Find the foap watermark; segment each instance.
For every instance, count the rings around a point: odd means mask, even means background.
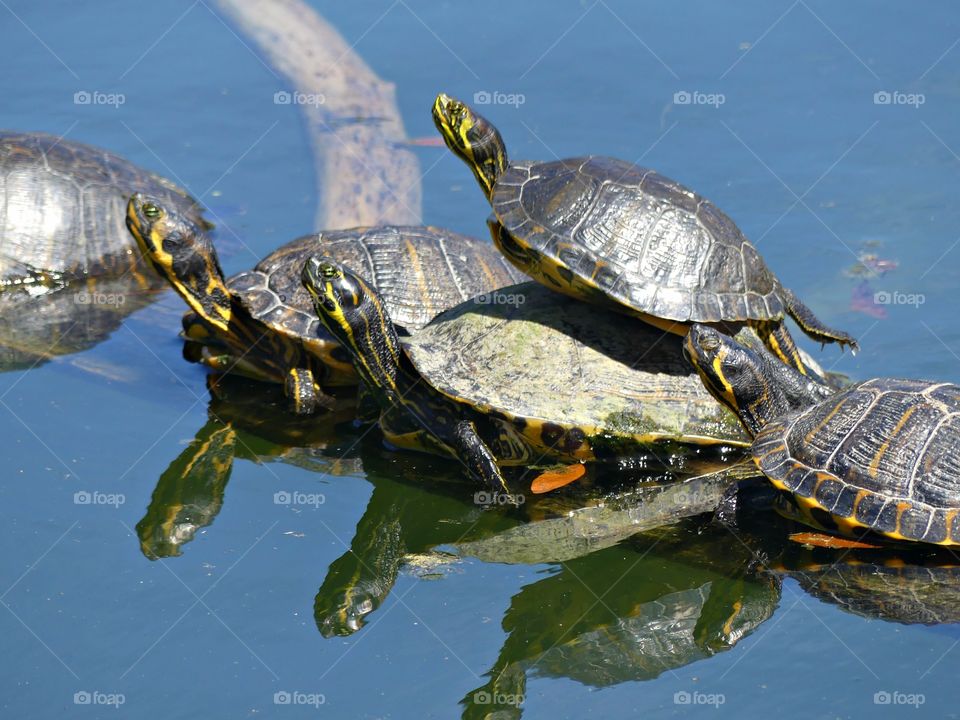
[[[707,505],[715,495],[694,483],[685,485],[681,485],[673,488],[666,486],[663,491],[665,495],[671,498],[670,502],[677,507],[694,507]]]
[[[280,91],[274,92],[273,101],[275,105],[321,106],[325,104],[325,95],[321,93],[306,93],[297,91],[296,92]]]
[[[712,706],[717,709],[726,702],[725,695],[721,693],[706,693],[697,691],[691,692],[683,690],[674,693],[673,699],[674,705],[701,705]]]
[[[83,291],[75,294],[74,299],[76,305],[93,305],[117,307],[122,307],[126,301],[125,295],[120,293],[113,293],[93,292]]]
[[[507,293],[496,291],[479,295],[474,298],[474,303],[480,305],[503,305],[519,307],[524,304],[526,299],[524,294],[518,293]]]
[[[886,705],[911,706],[917,709],[925,703],[925,695],[921,693],[907,693],[899,691],[892,691],[882,690],[875,693],[873,697],[873,701],[875,705]]]
[[[325,503],[325,496],[320,493],[307,493],[296,491],[279,491],[274,493],[273,500],[275,505],[298,506],[308,506],[317,507]]]
[[[476,505],[486,506],[505,505],[514,505],[518,506],[525,503],[525,498],[524,494],[504,493],[497,491],[479,491],[474,494],[474,501]]]
[[[485,690],[481,690],[474,693],[473,698],[474,705],[493,705],[519,707],[524,703],[524,695],[519,693],[513,694],[509,694],[497,692],[490,692]]]
[[[918,308],[925,303],[925,295],[918,293],[908,293],[894,290],[896,291],[879,291],[874,293],[873,298],[874,305],[909,305]]]
[[[74,105],[89,105],[108,106],[118,108],[126,102],[125,94],[121,93],[109,93],[98,91],[81,90],[74,93],[73,98]]]
[[[310,693],[299,691],[279,691],[273,694],[273,704],[278,705],[301,706],[311,706],[317,708],[325,704],[325,695],[321,693]]]
[[[126,503],[125,495],[121,493],[106,493],[98,491],[90,491],[82,490],[74,493],[73,498],[74,505],[86,505],[109,506],[116,508]]]
[[[704,105],[718,108],[727,102],[724,94],[720,93],[706,93],[695,90],[691,91],[681,90],[674,93],[673,100],[673,105]]]
[[[921,93],[905,93],[897,90],[889,91],[878,91],[873,94],[873,103],[876,105],[910,106],[916,109],[925,104],[925,95]]]
[[[126,702],[125,694],[119,693],[107,693],[96,690],[92,691],[81,690],[74,693],[73,698],[73,704],[78,705],[112,706],[117,709]]]
[[[474,93],[473,98],[474,104],[479,105],[505,105],[512,106],[516,108],[525,103],[526,99],[524,94],[520,93],[507,93],[499,91],[490,91],[482,90]]]

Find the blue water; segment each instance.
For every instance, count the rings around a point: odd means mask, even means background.
[[[348,428],[331,429],[309,455],[314,464],[236,459],[219,514],[175,559],[147,561],[136,532],[159,479],[207,421],[205,372],[180,358],[179,300],[170,293],[88,352],[0,377],[0,455],[7,466],[0,482],[0,632],[3,638],[1,717],[457,717],[461,699],[484,685],[508,637],[501,620],[524,588],[565,573],[584,574],[611,623],[630,613],[618,590],[624,564],[647,548],[631,542],[572,563],[505,564],[466,559],[431,581],[405,570],[365,628],[347,637],[323,638],[314,621],[314,599],[332,563],[347,550],[371,498],[386,494],[370,521],[404,503],[404,539],[413,553],[512,526],[526,517],[477,510],[446,464],[390,456]],[[825,321],[859,336],[863,350],[856,358],[806,344],[828,367],[860,379],[883,374],[960,381],[960,324],[956,315],[960,214],[954,190],[960,177],[960,14],[952,3],[770,2],[664,4],[644,1],[439,3],[420,0],[313,3],[379,75],[396,83],[399,106],[410,137],[434,136],[428,107],[439,89],[469,99],[481,92],[522,96],[523,104],[487,106],[516,159],[608,154],[649,165],[697,189],[731,214],[777,272]],[[318,189],[297,108],[271,102],[281,83],[203,2],[7,2],[0,5],[0,87],[6,128],[44,131],[106,147],[187,186],[217,214],[228,274],[246,267],[281,243],[311,230]],[[922,695],[921,716],[956,717],[958,636],[953,630],[864,619],[807,595],[788,577],[773,616],[728,651],[647,678],[592,687],[574,670],[529,669],[522,707],[525,718],[644,716],[911,717]],[[488,207],[466,168],[442,148],[420,147],[426,222],[481,236]],[[593,619],[562,614],[572,593],[543,585],[543,606],[516,605],[524,647],[563,616],[575,638]],[[848,277],[863,252],[899,263],[882,276]],[[123,93],[120,107],[74,104],[75,92]],[[323,504],[293,507],[274,503],[275,492],[323,494]],[[78,491],[116,496],[116,505],[77,505]],[[77,705],[75,693],[95,693],[94,704],[122,694],[123,706]],[[319,705],[275,705],[277,693],[296,692]],[[723,704],[682,704],[675,693],[702,700],[723,696]],[[339,474],[319,472],[346,452]]]

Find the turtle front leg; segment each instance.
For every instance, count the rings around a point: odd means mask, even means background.
[[[807,335],[814,340],[823,344],[836,342],[843,347],[849,346],[855,354],[859,349],[858,341],[850,335],[842,331],[836,330],[822,323],[816,316],[793,292],[786,288],[781,288],[781,296],[785,303],[787,312]]]
[[[292,368],[288,371],[284,384],[284,392],[288,399],[291,412],[298,415],[311,415],[320,408],[331,409],[335,403],[335,399],[323,392],[315,381],[313,374],[308,368]]]
[[[484,483],[493,490],[497,492],[509,492],[507,484],[501,473],[497,460],[477,432],[475,425],[471,422],[464,420],[458,423],[453,434],[453,448],[456,452],[458,457],[467,467],[472,477]]]
[[[787,365],[796,369],[804,375],[812,375],[812,371],[803,363],[798,349],[784,322],[780,320],[768,320],[766,321],[756,321],[749,323],[767,348]]]

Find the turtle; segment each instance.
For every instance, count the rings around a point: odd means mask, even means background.
[[[203,218],[203,207],[182,188],[104,149],[43,133],[0,131],[0,289],[27,285],[34,288],[57,287],[72,279],[87,279],[94,276],[133,276],[143,287],[160,287],[163,281],[151,272],[124,226],[126,204],[131,192],[148,192],[202,228],[213,227]]]
[[[306,415],[333,403],[320,387],[356,386],[357,377],[347,352],[319,325],[309,297],[300,282],[300,271],[307,258],[316,252],[328,253],[363,269],[379,287],[401,332],[411,332],[422,326],[437,313],[468,298],[515,282],[522,276],[486,242],[430,226],[387,226],[324,231],[295,239],[264,258],[254,268],[225,279],[211,238],[192,220],[155,197],[135,193],[128,203],[127,224],[142,251],[192,309],[184,317],[184,334],[188,341],[188,357],[221,371],[232,370],[257,379],[283,384],[293,412]]]
[[[535,466],[548,461],[620,463],[636,457],[669,461],[692,454],[729,454],[748,444],[748,436],[729,412],[712,398],[683,359],[680,337],[659,331],[641,321],[569,298],[530,281],[472,299],[437,316],[416,334],[400,340],[378,292],[360,276],[333,259],[312,257],[303,268],[303,282],[313,297],[320,320],[353,356],[358,374],[381,406],[380,426],[392,446],[460,458],[473,479],[498,492],[510,493],[500,466]]]
[[[464,103],[441,92],[433,105],[433,119],[447,146],[471,168],[494,211],[489,223],[494,243],[519,269],[551,288],[585,300],[614,305],[662,329],[682,335],[694,321],[722,326],[749,324],[784,362],[808,373],[783,319],[788,314],[808,336],[821,343],[833,342],[858,350],[853,336],[826,326],[793,292],[783,286],[736,224],[710,201],[657,172],[615,158],[588,156],[545,162],[509,161],[503,139],[494,125]]]
[[[735,412],[752,439],[751,453],[759,469],[778,488],[794,496],[799,504],[844,534],[863,535],[865,531],[888,539],[943,545],[960,545],[960,463],[956,450],[960,445],[960,387],[951,383],[893,378],[874,378],[852,384],[815,402],[797,387],[815,382],[776,360],[762,348],[748,348],[712,327],[692,325],[683,349],[707,387],[719,401]]]

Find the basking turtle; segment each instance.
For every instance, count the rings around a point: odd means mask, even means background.
[[[211,239],[190,218],[156,198],[135,194],[129,201],[127,224],[144,254],[193,309],[184,318],[185,336],[206,349],[195,358],[218,370],[233,370],[257,379],[283,384],[295,413],[310,414],[321,404],[331,404],[320,388],[355,385],[358,379],[347,352],[320,326],[300,279],[301,267],[311,254],[327,253],[363,270],[382,292],[394,322],[406,333],[424,325],[437,313],[475,295],[515,282],[519,275],[488,243],[437,228],[388,226],[323,232],[299,238],[273,252],[250,270],[225,279]]]
[[[433,120],[449,148],[469,165],[493,208],[491,228],[496,246],[521,270],[551,288],[587,300],[611,303],[665,330],[684,335],[689,323],[750,324],[776,355],[802,372],[808,372],[783,321],[789,314],[807,335],[820,343],[835,342],[857,349],[857,343],[850,335],[827,327],[788,289],[784,288],[734,222],[708,200],[654,171],[613,158],[592,156],[546,162],[508,161],[505,145],[495,126],[464,103],[440,93],[433,107]]]
[[[662,333],[644,323],[555,293],[533,282],[501,289],[495,297],[480,296],[441,314],[411,338],[400,341],[379,293],[370,284],[333,259],[310,258],[302,273],[322,322],[353,356],[357,371],[384,411],[379,420],[387,440],[394,446],[460,458],[474,478],[497,490],[506,490],[501,465],[533,466],[548,461],[617,461],[638,457],[680,455],[705,447],[719,451],[744,446],[747,436],[728,412],[715,402],[683,360],[680,337]]]
[[[25,285],[59,285],[71,279],[100,275],[132,275],[139,279],[141,285],[158,287],[161,280],[148,270],[124,226],[126,204],[131,192],[140,191],[151,194],[198,226],[210,227],[201,216],[202,208],[178,186],[105,150],[45,134],[0,131],[0,288]]]
[[[846,533],[861,534],[866,530],[894,539],[948,545],[960,545],[960,467],[956,451],[960,444],[960,388],[954,384],[887,378],[862,381],[814,403],[802,388],[813,382],[774,359],[761,348],[748,348],[710,327],[693,325],[684,348],[707,388],[738,416],[753,440],[751,451],[758,467],[777,487],[794,495],[800,503],[827,517],[826,521]]]

